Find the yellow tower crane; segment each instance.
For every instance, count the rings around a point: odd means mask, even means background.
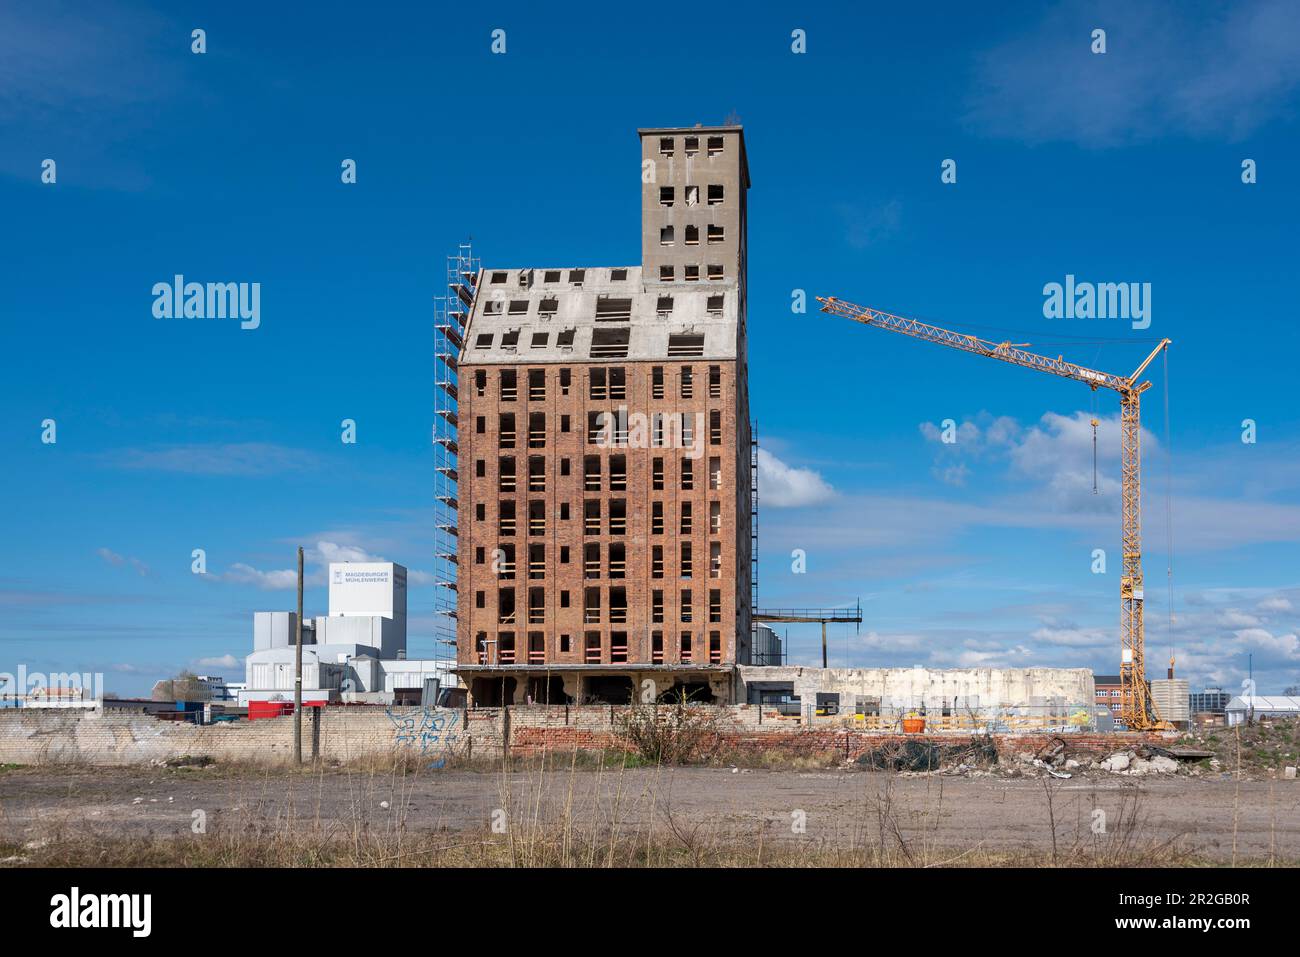
[[[1131,730],[1165,730],[1171,726],[1161,720],[1146,685],[1144,661],[1143,576],[1141,564],[1140,462],[1140,396],[1152,385],[1149,381],[1138,383],[1139,377],[1171,341],[1165,337],[1131,375],[1126,377],[1091,370],[1058,357],[1053,359],[1022,350],[1017,343],[990,341],[854,304],[832,297],[818,297],[823,312],[927,341],[1082,382],[1092,389],[1107,388],[1119,393],[1121,408],[1122,478],[1122,535],[1123,571],[1120,582],[1121,604],[1121,718]]]

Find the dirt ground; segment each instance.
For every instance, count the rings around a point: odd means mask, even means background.
[[[794,771],[688,767],[684,768],[497,772],[450,769],[406,773],[338,769],[316,772],[223,768],[13,768],[0,772],[0,843],[8,846],[0,864],[33,864],[29,852],[54,836],[88,839],[191,838],[198,810],[211,834],[252,828],[261,833],[312,829],[348,834],[360,827],[477,835],[521,821],[572,827],[611,827],[676,835],[704,833],[731,842],[808,842],[843,847],[891,843],[909,854],[918,848],[946,855],[1009,849],[1056,853],[1057,848],[1125,841],[1156,849],[1155,855],[1189,855],[1208,862],[1300,862],[1300,782],[1235,780],[1229,777],[1082,778],[1070,781],[899,774],[856,770]]]

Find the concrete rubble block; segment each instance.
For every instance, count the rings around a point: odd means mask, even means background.
[[[1134,775],[1141,775],[1155,773],[1176,773],[1179,767],[1177,760],[1161,755],[1155,755],[1149,759],[1135,758],[1130,763],[1128,773]]]
[[[1119,752],[1102,761],[1100,766],[1102,770],[1114,773],[1124,772],[1128,770],[1132,761],[1132,755],[1128,752]]]
[[[1293,766],[1285,766],[1283,777],[1287,780],[1297,780],[1297,768]]]

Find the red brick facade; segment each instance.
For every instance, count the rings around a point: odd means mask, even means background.
[[[748,484],[748,457],[738,454],[736,362],[699,359],[644,362],[461,366],[460,379],[458,663],[470,665],[735,664],[739,589],[748,589],[749,555],[737,548],[738,476]],[[618,427],[607,429],[601,414],[625,416]],[[673,417],[684,417],[689,425],[675,436]]]

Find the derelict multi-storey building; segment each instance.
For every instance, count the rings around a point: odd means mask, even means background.
[[[754,586],[754,450],[749,419],[746,315],[746,199],[749,177],[742,129],[727,127],[641,129],[642,263],[622,266],[480,269],[457,356],[456,667],[476,704],[642,700],[648,688],[662,698],[689,692],[694,700],[731,701],[735,664],[749,664]]]

